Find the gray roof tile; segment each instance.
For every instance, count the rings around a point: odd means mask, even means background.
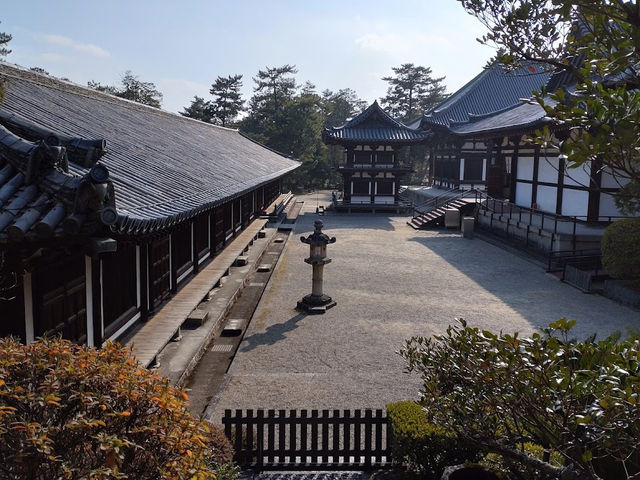
[[[194,215],[203,209],[211,207],[279,177],[297,168],[300,164],[249,139],[236,130],[219,127],[118,98],[12,66],[0,62],[0,74],[6,81],[5,86],[6,94],[0,108],[6,114],[16,114],[57,135],[83,139],[106,139],[106,150],[99,161],[109,169],[116,193],[116,208],[119,215],[116,230],[131,224],[127,220],[141,220],[145,230],[153,225],[159,228]],[[70,157],[69,170],[71,174],[80,176],[88,173],[88,167],[75,163]]]

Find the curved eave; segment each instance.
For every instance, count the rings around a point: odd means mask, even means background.
[[[551,119],[544,117],[534,121],[506,128],[504,127],[498,127],[490,129],[464,132],[457,132],[454,130],[447,132],[454,137],[467,139],[470,138],[480,139],[489,138],[493,138],[497,136],[509,136],[530,134],[534,130],[542,127],[551,123]]]
[[[291,172],[302,164],[298,164],[283,170],[262,180],[262,181],[225,197],[202,203],[197,206],[181,210],[175,213],[155,216],[137,216],[135,212],[129,213],[124,213],[118,210],[118,218],[114,226],[111,227],[111,232],[123,235],[136,236],[153,234],[161,231],[170,229],[180,224],[229,201],[234,200],[250,191],[260,187]],[[164,210],[163,206],[150,206],[146,210]],[[185,204],[192,203],[191,199],[185,199]],[[181,208],[181,205],[176,205],[174,201],[173,207]]]

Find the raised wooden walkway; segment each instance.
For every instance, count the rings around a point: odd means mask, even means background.
[[[137,360],[147,368],[175,335],[190,313],[195,309],[208,293],[227,272],[238,257],[242,254],[249,243],[256,239],[259,231],[265,226],[268,220],[256,219],[228,245],[205,267],[193,278],[146,323],[132,337],[126,344],[132,351]]]

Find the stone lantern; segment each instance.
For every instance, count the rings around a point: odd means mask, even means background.
[[[323,314],[328,309],[336,305],[332,298],[323,293],[323,271],[324,265],[330,263],[331,259],[327,258],[327,245],[336,241],[335,237],[330,238],[326,234],[322,233],[323,222],[317,219],[314,223],[315,231],[307,237],[301,237],[301,241],[310,246],[310,256],[304,260],[306,263],[311,264],[313,269],[312,280],[312,293],[303,297],[297,304],[297,309],[305,311],[311,314]]]

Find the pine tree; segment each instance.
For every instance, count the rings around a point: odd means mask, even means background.
[[[395,118],[404,121],[412,119],[435,106],[446,98],[445,86],[441,84],[445,77],[433,78],[431,68],[427,67],[417,66],[411,63],[407,63],[392,69],[395,75],[381,78],[390,84],[385,97],[381,99],[383,108]]]
[[[155,84],[151,82],[143,82],[130,71],[126,71],[122,78],[121,82],[122,86],[118,87],[103,85],[95,81],[88,81],[89,88],[100,91],[139,103],[151,106],[156,108],[160,108],[163,95],[156,88]]]
[[[211,123],[213,115],[211,102],[205,101],[203,97],[194,96],[194,99],[188,107],[184,107],[183,111],[179,113],[183,116],[196,119],[201,121]]]
[[[219,124],[223,126],[227,126],[236,120],[240,112],[244,110],[244,101],[240,92],[242,85],[242,75],[231,75],[227,77],[218,76],[212,85],[209,93],[214,96],[214,100],[210,102],[212,118],[213,123]]]
[[[254,88],[254,97],[256,106],[261,106],[270,109],[273,114],[273,119],[275,123],[279,123],[277,117],[283,106],[284,100],[292,96],[295,92],[297,88],[296,81],[291,75],[295,75],[297,72],[296,66],[287,64],[280,67],[268,67],[264,70],[258,71],[257,77],[252,78],[256,84]]]

